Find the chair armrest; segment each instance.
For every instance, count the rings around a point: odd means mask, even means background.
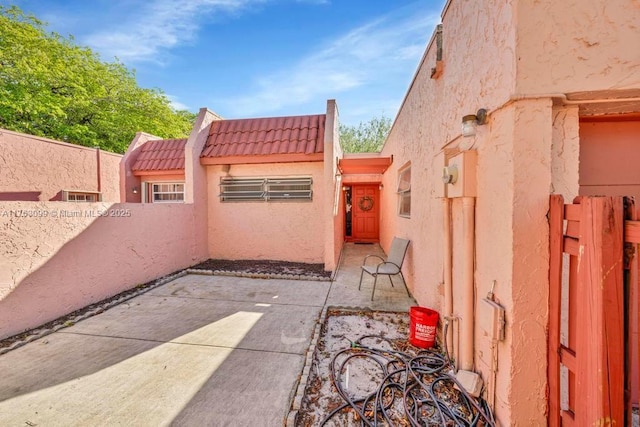
[[[385,261],[377,265],[376,270],[376,274],[378,274],[380,268],[385,265],[389,264],[394,266],[399,269],[398,270],[399,272],[401,271],[401,267],[398,265],[392,262],[388,261]]]
[[[371,257],[377,258],[382,261],[383,264],[385,262],[384,258],[381,257],[377,255],[368,255],[364,258],[362,266],[363,265],[366,265],[367,259]]]

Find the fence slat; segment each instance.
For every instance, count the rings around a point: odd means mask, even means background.
[[[624,238],[625,242],[632,243],[640,244],[640,221],[627,220],[625,223],[624,234]]]
[[[571,221],[580,221],[581,217],[581,209],[579,204],[568,204],[570,205],[565,205],[564,210],[564,216],[566,220]]]
[[[563,232],[564,201],[562,195],[551,195],[550,200],[549,222],[550,244],[550,261],[549,280],[550,284],[549,315],[548,360],[549,404],[549,426],[556,427],[561,426],[560,393],[560,357],[559,350],[560,342],[562,279],[562,265],[564,240]]]
[[[579,221],[567,221],[567,225],[565,233],[566,236],[572,237],[578,239],[580,235],[580,225]]]
[[[573,256],[578,256],[580,253],[580,246],[579,242],[575,239],[570,237],[565,237],[563,241],[563,251]]]
[[[584,402],[576,411],[577,425],[622,425],[624,421],[624,340],[622,268],[623,264],[622,244],[623,228],[623,216],[622,197],[603,197],[587,198],[582,199],[581,232],[581,246],[585,249],[579,261],[579,274],[581,285],[578,307],[578,320],[581,327],[578,332],[576,381]]]
[[[576,425],[575,422],[574,416],[572,413],[568,412],[563,412],[562,415],[562,425],[563,427]]]
[[[640,340],[638,337],[638,331],[640,331],[640,316],[638,312],[640,305],[639,258],[638,250],[640,249],[637,241],[640,233],[636,227],[636,235],[631,242],[629,237],[629,227],[635,227],[640,224],[638,220],[638,212],[633,198],[625,198],[626,216],[630,221],[625,221],[625,255],[627,255],[627,249],[631,249],[629,262],[628,293],[628,300],[626,308],[626,312],[628,316],[628,334],[626,338],[627,348],[627,365],[629,368],[628,375],[626,379],[625,388],[629,392],[625,394],[625,414],[628,424],[632,416],[632,403],[638,403],[640,392],[638,389],[640,386],[640,367],[638,362],[638,358],[640,354]]]
[[[560,359],[563,365],[564,365],[571,371],[575,373],[577,366],[575,353],[570,349],[561,345],[560,352]]]

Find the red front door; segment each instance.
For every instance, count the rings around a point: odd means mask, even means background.
[[[352,185],[352,192],[353,216],[352,223],[353,225],[352,234],[354,241],[374,242],[379,240],[379,191],[377,185]]]

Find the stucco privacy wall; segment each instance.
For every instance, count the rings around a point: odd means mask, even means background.
[[[102,191],[102,200],[114,202],[119,200],[119,163],[122,156],[97,149],[62,142],[6,130],[0,128],[0,200],[46,201],[62,199],[62,190]]]
[[[325,222],[324,227],[325,242],[324,253],[324,259],[325,269],[329,271],[335,271],[338,263],[344,240],[345,219],[342,214],[343,201],[341,187],[341,181],[338,177],[338,159],[344,157],[340,143],[339,128],[339,114],[336,100],[328,100],[327,105],[324,139],[324,180],[326,199],[324,207],[324,217],[330,219]]]
[[[637,49],[640,3],[636,0],[604,1],[600,0],[526,1],[517,1],[517,71],[516,94],[568,93],[575,92],[609,90],[640,89],[640,49]]]
[[[0,339],[19,333],[140,284],[194,264],[207,258],[206,247],[200,247],[193,236],[194,224],[193,205],[185,204],[148,205],[131,203],[123,204],[57,202],[5,202],[0,205],[0,241],[5,242],[0,247]]]
[[[326,200],[323,162],[302,162],[241,165],[230,165],[228,171],[224,173],[222,165],[207,166],[209,202],[208,215],[209,233],[209,253],[211,258],[230,259],[261,259],[316,263],[324,263],[325,228],[324,205],[333,201]],[[310,176],[313,180],[313,201],[279,202],[220,202],[220,179],[227,176],[240,178],[249,177],[281,177]]]

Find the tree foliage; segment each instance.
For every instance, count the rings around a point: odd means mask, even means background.
[[[124,152],[137,131],[142,131],[166,138],[186,136],[190,131],[195,115],[187,111],[175,111],[166,95],[158,89],[140,88],[137,84],[134,71],[127,69],[120,61],[102,62],[97,54],[88,48],[76,45],[73,38],[65,38],[55,33],[47,32],[43,23],[33,16],[27,16],[16,6],[0,7],[0,127],[30,134],[48,137],[87,146],[98,146],[109,151]]]
[[[350,126],[341,124],[339,129],[340,135],[340,142],[344,152],[349,153],[379,152],[383,146],[392,124],[392,119],[382,116],[373,118],[367,122],[360,122],[358,126]]]

